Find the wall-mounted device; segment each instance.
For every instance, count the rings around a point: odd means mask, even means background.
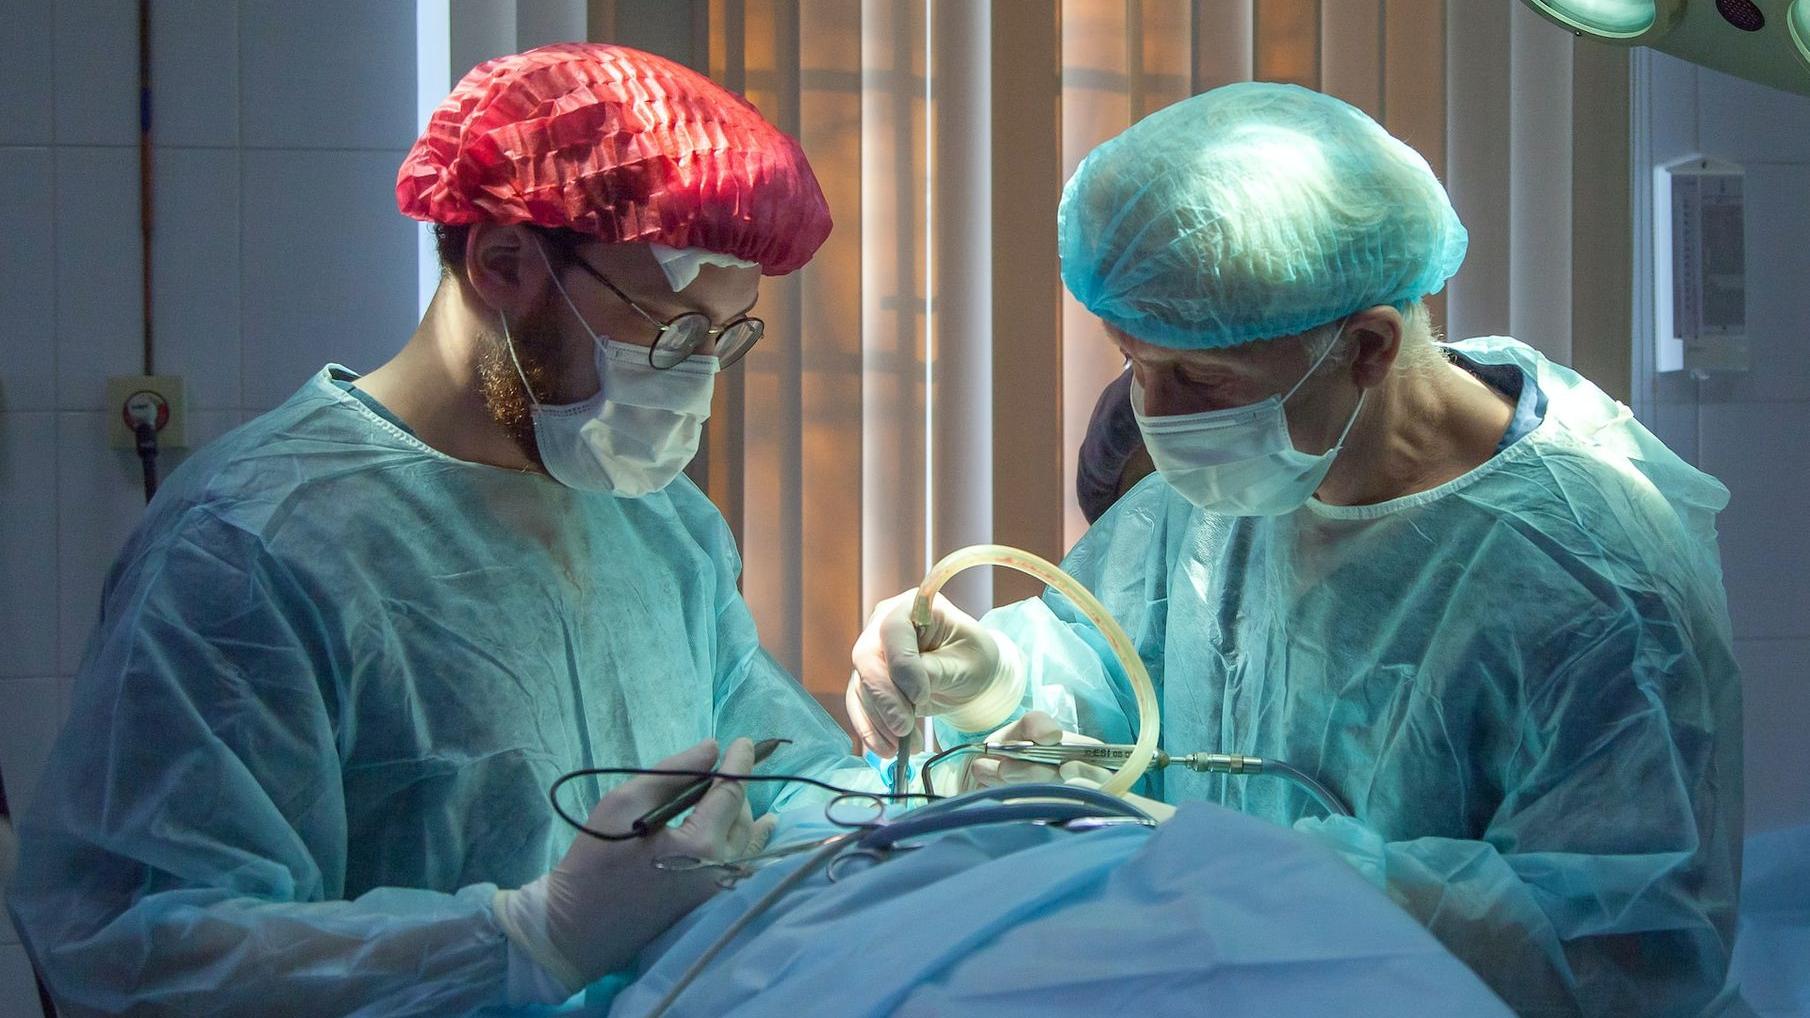
[[[1688,370],[1700,373],[1748,370],[1749,362],[1746,314],[1745,235],[1742,167],[1726,161],[1696,156],[1655,167],[1653,188],[1655,369],[1660,372]]]

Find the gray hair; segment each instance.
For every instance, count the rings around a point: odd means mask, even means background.
[[[1397,370],[1420,371],[1439,363],[1437,340],[1432,329],[1430,313],[1423,300],[1416,300],[1401,308],[1404,324],[1401,346],[1396,363]],[[1318,361],[1338,343],[1341,348],[1327,359],[1336,361],[1347,359],[1355,354],[1355,345],[1346,342],[1342,327],[1347,319],[1341,318],[1303,333],[1302,340],[1310,361]]]

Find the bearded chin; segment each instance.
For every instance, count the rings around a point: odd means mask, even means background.
[[[493,420],[508,433],[521,451],[533,463],[545,469],[534,436],[532,412],[533,402],[521,378],[524,374],[537,392],[545,396],[553,391],[549,352],[557,348],[558,336],[544,315],[538,314],[511,324],[508,337],[514,339],[515,357],[511,357],[508,340],[501,332],[482,336],[478,367],[480,388],[488,411]]]

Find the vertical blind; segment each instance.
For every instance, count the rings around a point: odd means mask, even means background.
[[[1428,158],[1472,231],[1472,256],[1432,311],[1452,336],[1514,331],[1551,355],[1626,372],[1626,60],[1621,51],[1579,42],[1505,0],[691,0],[692,63],[752,102],[804,145],[829,199],[836,227],[818,257],[801,272],[763,284],[760,310],[768,336],[720,385],[704,448],[691,471],[730,521],[744,555],[744,588],[768,649],[828,705],[839,706],[851,644],[874,601],[914,586],[934,559],[962,545],[997,540],[1058,559],[1086,528],[1072,492],[1076,453],[1097,394],[1122,366],[1095,320],[1061,290],[1054,216],[1061,186],[1088,150],[1151,111],[1217,85],[1256,78],[1319,88],[1362,108]],[[969,574],[952,584],[953,599],[973,613],[1035,591],[1018,577]],[[647,4],[589,0],[590,37],[626,41]]]

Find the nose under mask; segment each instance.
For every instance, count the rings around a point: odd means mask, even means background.
[[[543,465],[554,479],[571,488],[637,498],[666,488],[696,454],[703,426],[709,415],[719,361],[713,356],[694,356],[668,369],[656,369],[648,362],[648,348],[605,339],[592,330],[564,289],[548,261],[548,270],[561,297],[592,339],[599,390],[593,397],[572,404],[550,405],[539,403],[522,370],[504,319],[505,342],[531,402],[534,436]]]
[[[1237,516],[1277,516],[1300,508],[1323,483],[1362,409],[1368,390],[1363,390],[1337,441],[1324,453],[1312,456],[1295,448],[1283,405],[1313,376],[1342,336],[1343,322],[1339,334],[1289,392],[1245,406],[1185,415],[1149,417],[1144,414],[1144,392],[1134,380],[1132,387],[1132,407],[1152,460],[1166,481],[1193,504],[1208,511]]]

